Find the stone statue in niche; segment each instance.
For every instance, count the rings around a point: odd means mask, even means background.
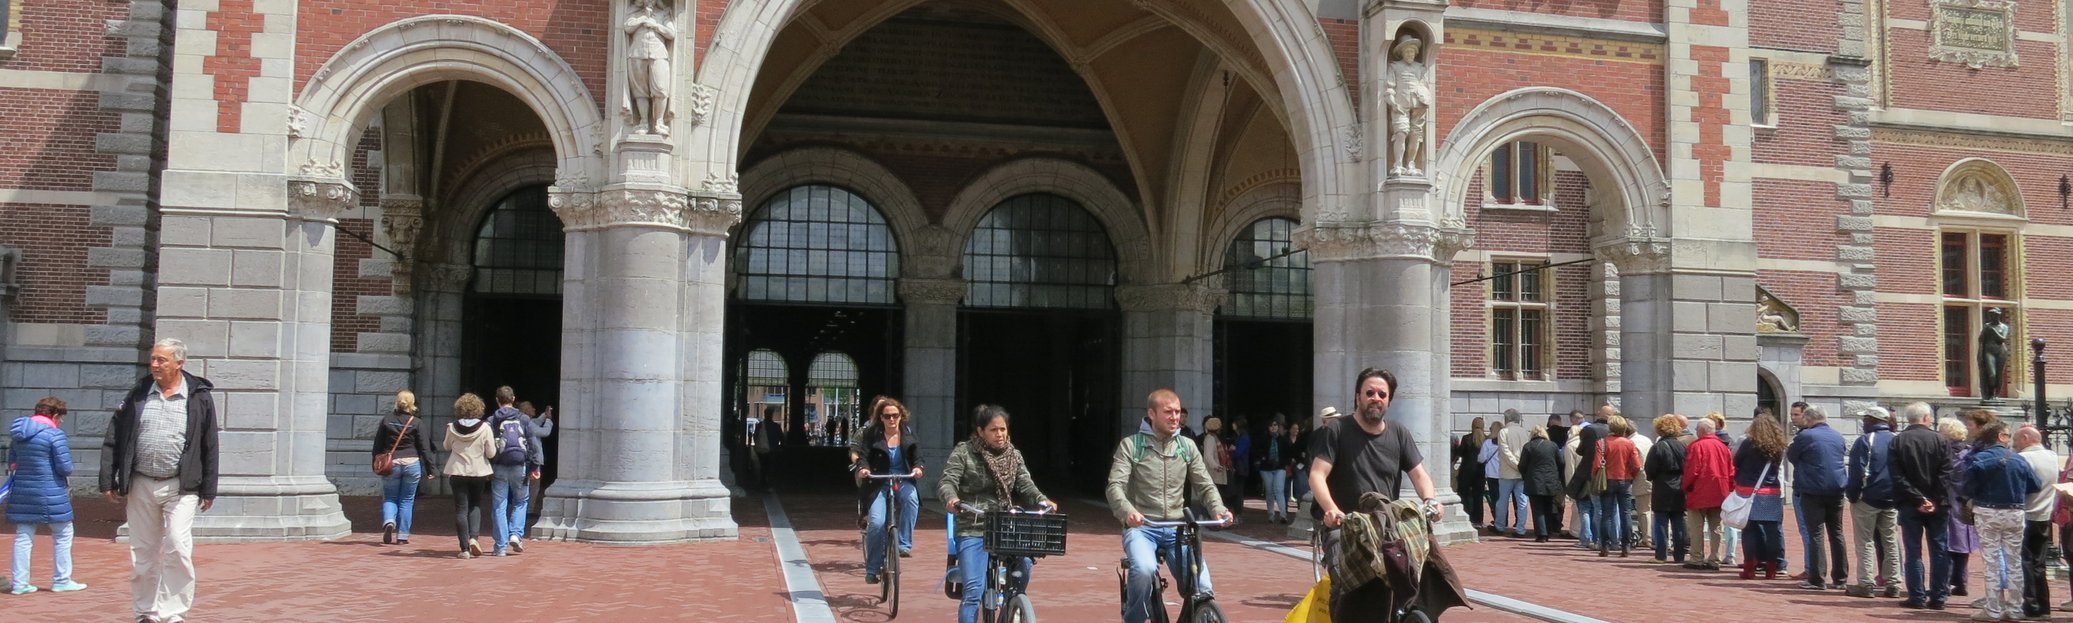
[[[634,133],[668,136],[670,123],[673,117],[669,107],[672,77],[671,64],[671,48],[677,37],[672,12],[661,0],[633,0],[633,8],[622,28],[630,37],[627,50],[627,87],[620,112],[629,117],[635,127]]]
[[[1980,397],[1984,400],[1998,399],[2004,387],[2004,375],[2009,353],[2008,348],[2011,328],[2003,319],[2003,309],[1991,308],[1986,311],[1982,331],[1978,338],[1978,361],[1981,385]]]
[[[1797,312],[1791,309],[1766,291],[1759,289],[1757,307],[1757,332],[1762,333],[1793,332],[1798,330]]]
[[[1425,129],[1429,112],[1434,99],[1431,87],[1427,82],[1427,68],[1421,57],[1425,43],[1418,35],[1408,33],[1400,36],[1391,49],[1384,79],[1384,100],[1388,103],[1391,123],[1390,154],[1392,175],[1420,175],[1424,160]]]

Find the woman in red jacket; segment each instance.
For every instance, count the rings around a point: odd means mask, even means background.
[[[1599,557],[1608,556],[1616,539],[1620,557],[1628,557],[1633,539],[1631,522],[1634,502],[1632,491],[1633,481],[1640,472],[1642,464],[1638,449],[1629,438],[1635,431],[1630,422],[1623,417],[1615,415],[1608,418],[1609,437],[1601,440],[1600,460],[1594,469],[1603,472],[1606,486],[1598,508],[1599,517],[1595,525],[1606,527],[1599,540]]]
[[[1696,569],[1719,570],[1724,549],[1721,505],[1731,489],[1734,472],[1731,450],[1715,434],[1715,424],[1709,419],[1696,419],[1696,439],[1688,446],[1682,488],[1685,495],[1687,532],[1693,544],[1692,554],[1685,566]]]

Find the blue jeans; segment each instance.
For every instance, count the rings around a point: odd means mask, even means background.
[[[72,548],[74,537],[74,524],[70,522],[48,524],[53,540],[54,557],[52,587],[72,581]],[[11,580],[14,588],[30,586],[31,581],[30,562],[33,552],[33,546],[36,524],[17,524],[13,553]]]
[[[1597,513],[1598,497],[1586,495],[1576,499],[1576,513],[1578,517],[1578,535],[1579,543],[1586,547],[1595,547],[1596,543],[1595,518]]]
[[[399,538],[408,539],[411,534],[414,517],[414,503],[423,475],[423,461],[412,463],[395,465],[391,473],[383,479],[383,491],[382,514],[384,526],[391,523],[396,525]]]
[[[1762,564],[1781,565],[1784,558],[1784,544],[1780,522],[1750,520],[1743,530],[1742,544],[1744,548],[1743,565]],[[1780,565],[1777,571],[1784,571]]]
[[[1310,493],[1309,472],[1309,466],[1307,461],[1303,462],[1299,462],[1294,472],[1293,485],[1293,493],[1292,497],[1300,502],[1302,498]]]
[[[1508,527],[1514,535],[1523,535],[1529,523],[1528,503],[1523,479],[1500,479],[1494,512],[1495,517],[1493,525],[1501,532]]]
[[[1685,512],[1665,512],[1659,511],[1654,514],[1653,526],[1654,534],[1654,552],[1656,560],[1672,560],[1683,563],[1688,551],[1688,544],[1685,517]]]
[[[1163,600],[1157,598],[1157,554],[1164,552],[1171,573],[1177,578],[1185,576],[1187,566],[1177,550],[1176,529],[1139,527],[1127,529],[1124,533],[1123,542],[1129,565],[1126,596],[1122,614],[1125,623],[1145,623],[1150,615],[1150,608],[1155,604],[1163,608]],[[1204,595],[1213,594],[1209,568],[1206,561],[1202,561],[1197,594]]]
[[[493,473],[490,485],[491,507],[494,517],[494,531],[495,551],[502,552],[513,537],[522,532],[526,522],[525,511],[529,498],[528,465],[492,465]]]
[[[866,574],[875,574],[884,568],[884,543],[887,514],[884,492],[882,487],[878,493],[873,493],[867,510],[866,547]],[[897,495],[899,515],[897,523],[900,550],[912,549],[912,536],[917,519],[918,505],[918,492],[914,483],[903,483]],[[890,483],[880,486],[889,487]]]
[[[1259,474],[1263,482],[1267,508],[1271,515],[1288,515],[1288,495],[1286,489],[1286,483],[1287,472],[1283,470],[1262,470]]]
[[[1608,480],[1606,490],[1598,497],[1597,520],[1593,525],[1599,538],[1597,542],[1601,550],[1622,549],[1630,544],[1631,514],[1633,507],[1631,492],[1632,481]]]
[[[1803,563],[1811,577],[1815,576],[1814,572],[1817,567],[1814,556],[1816,550],[1809,539],[1810,534],[1805,512],[1805,502],[1802,495],[1796,493],[1791,497],[1800,540],[1802,546]],[[1786,567],[1782,559],[1779,564],[1779,571],[1784,572]]]
[[[986,587],[986,574],[990,572],[990,554],[985,550],[983,537],[966,536],[957,538],[954,546],[961,575],[962,599],[959,611],[959,623],[977,623]],[[1032,573],[1031,559],[1023,558],[1020,562],[1019,569],[1011,569],[1009,581],[1026,589]],[[1014,572],[1020,574],[1019,582],[1013,576]]]
[[[1897,508],[1905,559],[1904,575],[1910,601],[1946,601],[1950,584],[1950,571],[1948,547],[1948,517],[1942,512],[1923,514],[1915,507],[1903,504]],[[1928,544],[1929,587],[1924,587],[1924,562],[1923,544],[1925,537]]]

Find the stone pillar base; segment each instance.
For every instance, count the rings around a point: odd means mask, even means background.
[[[732,539],[737,536],[737,526],[732,520],[730,490],[718,480],[650,482],[617,482],[560,480],[545,493],[540,503],[541,516],[534,528],[539,539],[634,545]]]
[[[337,539],[351,534],[351,524],[343,514],[336,488],[322,477],[247,477],[225,476],[219,480],[218,495],[210,511],[197,514],[193,524],[193,536],[197,543],[222,543]],[[117,540],[126,543],[130,527],[126,523],[117,530]]]

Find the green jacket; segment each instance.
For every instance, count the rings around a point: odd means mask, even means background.
[[[938,499],[945,500],[956,499],[963,503],[991,512],[1013,506],[1008,501],[1000,499],[999,488],[978,448],[974,447],[974,442],[966,441],[958,445],[947,458],[944,470],[939,480]],[[1012,484],[1014,497],[1025,507],[1041,505],[1049,500],[1036,487],[1025,462],[1017,471]],[[967,516],[959,516],[957,526],[958,536],[983,537],[983,525]]]
[[[1106,499],[1115,517],[1124,521],[1133,511],[1153,520],[1179,520],[1190,497],[1214,516],[1220,516],[1226,511],[1195,442],[1177,434],[1162,441],[1149,434],[1137,433],[1123,439],[1114,452],[1106,490]]]

